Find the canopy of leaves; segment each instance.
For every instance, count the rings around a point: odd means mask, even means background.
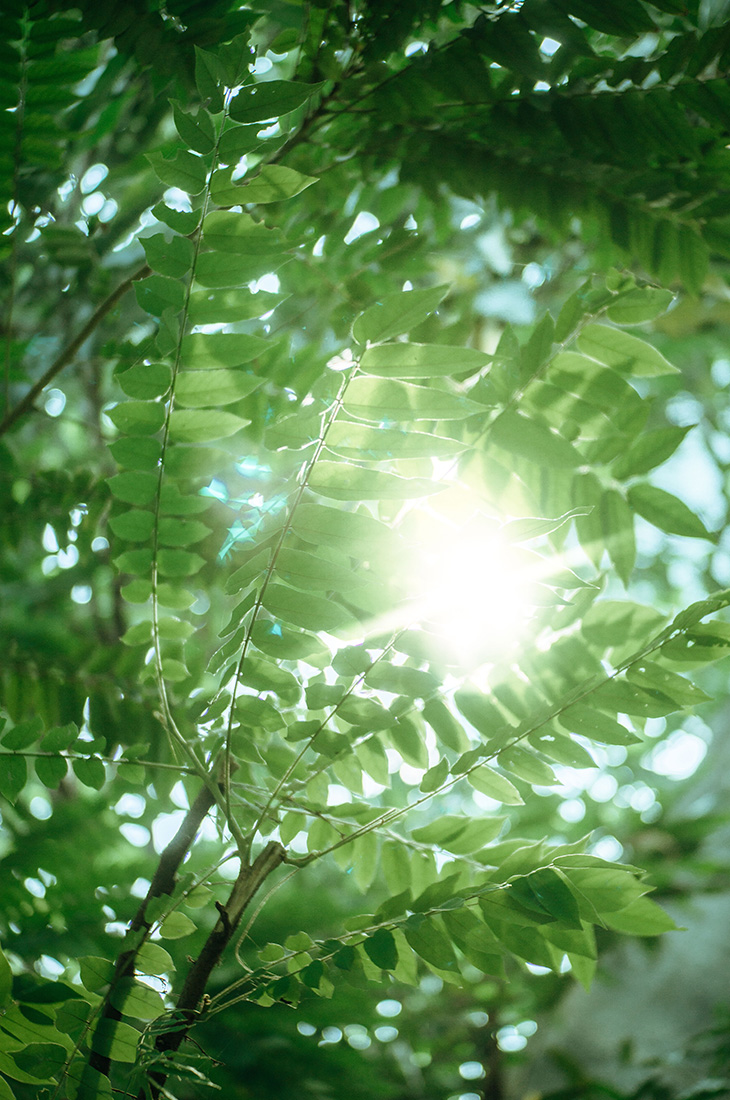
[[[487,1076],[498,1097],[509,1029],[556,1001],[568,972],[589,989],[601,946],[619,935],[656,936],[677,926],[648,893],[678,889],[646,841],[636,840],[646,774],[660,768],[690,711],[725,689],[711,663],[727,655],[730,568],[723,545],[726,414],[706,378],[721,379],[728,227],[728,32],[722,4],[534,0],[477,7],[453,2],[270,3],[263,12],[229,3],[9,3],[0,59],[4,329],[0,565],[1,680],[0,1097],[191,1096],[216,1075],[243,1096],[289,1095],[258,1031],[276,1033],[302,1067],[296,1095],[321,1096],[305,1017],[297,1034],[285,1018],[300,1002],[329,1044],[348,1036],[326,1072],[337,1095],[448,1095],[463,1082]],[[381,1060],[370,1092],[358,1071],[380,1009],[384,989],[412,1001],[400,1052],[413,1074]],[[474,1028],[493,1016],[488,1040],[418,1041],[419,1012],[450,1018],[468,996]],[[598,797],[581,830],[582,793],[623,766],[624,803]],[[715,871],[696,854],[714,819],[672,835],[696,875]],[[678,480],[678,450],[720,487],[712,504]],[[225,1053],[227,1026],[261,1046],[258,1062]],[[447,986],[440,1009],[417,999]],[[549,973],[549,993],[536,992],[535,975]],[[334,1025],[358,1008],[350,1033]]]

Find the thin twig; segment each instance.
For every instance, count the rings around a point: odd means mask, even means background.
[[[61,352],[48,369],[0,424],[0,436],[6,433],[12,425],[30,409],[40,393],[69,363],[103,319],[130,288],[134,282],[147,276],[151,270],[146,263],[126,279],[104,300],[78,334]]]

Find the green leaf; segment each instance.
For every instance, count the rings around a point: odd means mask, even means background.
[[[501,767],[529,783],[538,785],[549,786],[556,782],[555,775],[551,767],[538,758],[535,754],[521,746],[517,745],[501,751],[497,757],[497,761]]]
[[[365,682],[369,687],[395,694],[404,695],[411,699],[425,698],[435,693],[439,687],[439,680],[432,673],[413,668],[405,665],[395,665],[380,661],[371,668],[365,675]]]
[[[457,440],[416,431],[404,427],[391,429],[338,420],[328,429],[326,441],[328,449],[346,457],[365,460],[390,458],[395,459],[452,457],[466,450],[467,444]],[[297,445],[301,446],[306,442],[314,442],[319,432],[304,432],[304,422],[302,417],[303,440]],[[270,436],[274,445],[278,437],[275,425],[267,437],[267,446]],[[283,428],[284,420],[278,427]],[[297,418],[286,418],[292,421]]]
[[[170,367],[163,363],[140,363],[129,368],[117,377],[121,388],[128,397],[148,401],[156,397],[166,394],[170,387],[172,380],[172,372]]]
[[[176,232],[184,236],[192,234],[198,226],[201,218],[201,211],[182,211],[172,209],[164,203],[158,203],[152,210],[153,216]]]
[[[165,407],[162,403],[145,401],[128,401],[117,405],[106,414],[120,431],[135,435],[152,435],[159,431],[165,420]]]
[[[0,794],[10,802],[14,803],[26,784],[27,778],[27,764],[25,758],[21,756],[8,755],[0,753]]]
[[[262,128],[258,125],[234,125],[225,129],[220,139],[218,147],[218,155],[221,162],[230,165],[237,164],[240,158],[259,147],[264,143],[259,135]]]
[[[37,757],[34,761],[35,772],[39,781],[50,790],[56,789],[67,774],[67,763],[65,759],[57,757]]]
[[[423,478],[408,478],[347,463],[320,461],[315,466],[308,483],[310,488],[321,495],[338,500],[355,501],[374,499],[391,499],[396,500],[417,499],[443,491],[445,486]]]
[[[208,370],[224,367],[230,368],[243,366],[270,349],[271,345],[269,341],[255,335],[232,333],[220,333],[208,334],[196,333],[183,338],[181,350],[181,360],[183,367],[189,370]]]
[[[198,194],[204,189],[207,176],[206,164],[202,159],[185,150],[178,150],[173,158],[169,159],[164,158],[161,153],[146,154],[146,158],[161,181],[168,187],[176,187],[192,195]]]
[[[143,310],[155,317],[161,317],[165,310],[171,308],[176,313],[183,309],[185,297],[185,287],[179,280],[159,275],[153,275],[134,283],[134,288],[138,303]]]
[[[19,723],[3,735],[2,742],[4,748],[14,751],[22,750],[34,744],[38,739],[43,730],[43,722],[39,715]]]
[[[282,296],[262,291],[254,294],[237,287],[233,289],[195,291],[190,295],[188,316],[192,325],[241,321],[261,317],[282,301]]]
[[[657,430],[643,434],[634,444],[613,463],[612,472],[615,477],[622,479],[644,474],[667,460],[676,450],[692,426],[686,427],[671,427]]]
[[[97,757],[93,756],[83,758],[75,758],[72,763],[73,770],[77,778],[82,784],[95,790],[101,790],[106,781],[106,773],[103,761]]]
[[[0,1100],[16,1100],[15,1095],[7,1082],[2,1078],[0,1078]],[[0,1063],[0,1070],[2,1069],[2,1065]]]
[[[201,98],[213,114],[217,114],[223,110],[223,94],[222,87],[225,77],[222,65],[216,55],[195,45],[195,80]]]
[[[172,438],[179,442],[186,443],[208,442],[230,437],[251,422],[231,413],[214,410],[195,410],[174,410],[170,418],[170,431]]]
[[[582,735],[594,740],[608,744],[625,745],[640,743],[641,739],[631,732],[623,725],[611,718],[583,704],[576,704],[559,713],[558,720],[563,727],[572,733]]]
[[[467,778],[470,784],[479,792],[502,803],[510,805],[523,805],[523,800],[515,786],[504,776],[496,772],[486,765],[481,765],[469,772]]]
[[[394,937],[388,929],[380,928],[364,940],[362,945],[363,949],[372,962],[381,969],[391,971],[396,968],[398,961],[398,955]]]
[[[477,350],[455,346],[402,343],[391,343],[367,348],[361,357],[361,368],[364,372],[381,377],[410,378],[451,377],[460,374],[472,374],[482,369],[489,361],[490,357]]]
[[[628,584],[634,566],[636,554],[633,513],[623,494],[616,489],[607,489],[602,495],[600,505],[600,517],[605,544],[616,570],[624,585]]]
[[[630,487],[628,491],[628,499],[632,508],[646,520],[667,533],[691,537],[706,538],[716,542],[716,536],[709,532],[700,519],[679,499],[672,494],[647,483],[640,483]]]
[[[217,205],[226,207],[250,204],[266,204],[292,198],[318,181],[315,177],[309,176],[282,165],[264,165],[258,173],[250,179],[245,179],[241,182],[231,182],[229,169],[214,173],[210,196]]]
[[[417,923],[406,923],[403,928],[406,939],[409,945],[420,957],[440,970],[455,970],[457,966],[456,959],[450,939],[437,922],[437,918],[433,917]]]
[[[136,981],[127,979],[122,981],[115,989],[110,999],[112,1005],[126,1016],[147,1021],[156,1019],[165,1012],[165,1004],[160,994],[151,988]]]
[[[205,154],[212,152],[215,145],[215,131],[209,114],[203,109],[199,109],[195,115],[190,112],[183,111],[179,103],[171,101],[173,108],[173,114],[175,126],[183,142],[198,153]]]
[[[268,227],[257,221],[249,214],[224,211],[214,211],[206,216],[203,225],[204,240],[207,246],[219,252],[248,256],[263,257],[279,256],[286,247],[286,242],[279,230]]]
[[[502,449],[539,464],[562,468],[571,468],[582,464],[582,459],[570,443],[543,424],[516,411],[510,410],[499,415],[490,427],[488,440]]]
[[[176,402],[187,408],[202,408],[230,404],[241,399],[261,386],[263,379],[239,370],[214,368],[207,370],[190,370],[181,372],[178,377],[175,389]]]
[[[102,991],[111,981],[114,971],[114,965],[111,960],[98,956],[82,956],[79,960],[81,982],[87,991],[95,993]]]
[[[130,1025],[123,1022],[106,1018],[101,1018],[92,1034],[91,1041],[92,1049],[99,1054],[107,1057],[113,1062],[132,1064],[137,1061],[137,1048],[140,1037],[140,1033]]]
[[[13,979],[11,969],[6,957],[0,947],[0,1011],[2,1011],[10,1004],[12,997],[12,983]]]
[[[434,731],[441,742],[447,747],[458,753],[464,752],[469,744],[468,738],[459,722],[440,699],[431,699],[424,703],[422,714],[424,718]]]
[[[672,918],[652,900],[646,897],[640,897],[617,912],[613,912],[605,917],[605,923],[615,931],[629,935],[648,936],[658,935],[679,929]]]
[[[302,504],[293,515],[292,528],[299,536],[317,547],[325,545],[364,559],[380,546],[391,547],[397,542],[392,533],[385,525],[368,514],[361,512],[348,512],[317,504]]]
[[[622,646],[630,640],[641,643],[654,635],[666,625],[666,616],[655,609],[629,601],[601,600],[593,604],[584,615],[581,626],[581,631],[590,644],[602,648]]]
[[[655,662],[643,659],[632,664],[626,674],[628,680],[650,693],[656,691],[670,698],[681,707],[693,707],[703,702],[709,701],[711,697],[684,677],[663,667]]]
[[[157,440],[147,437],[134,436],[130,437],[123,437],[110,444],[109,448],[114,458],[119,465],[134,470],[154,470],[158,468],[159,460],[161,453],[161,443]]]
[[[145,542],[149,540],[155,524],[155,518],[154,513],[135,509],[111,518],[109,524],[112,530],[118,537],[137,542]]]
[[[167,239],[164,234],[159,233],[141,239],[149,266],[164,276],[168,276],[174,279],[181,279],[187,274],[193,263],[194,253],[194,247],[192,241],[177,235]]]
[[[164,920],[159,930],[160,936],[164,939],[172,940],[186,937],[197,929],[196,923],[184,914],[178,911],[173,911]]]
[[[264,606],[274,617],[308,630],[336,632],[353,622],[352,615],[342,607],[332,601],[277,584],[270,584],[267,588],[263,599]]]
[[[269,691],[276,693],[285,705],[294,705],[300,700],[302,689],[300,682],[293,674],[282,667],[266,660],[249,655],[244,663],[239,677],[242,684],[255,688],[258,692]]]
[[[346,412],[356,417],[381,423],[388,420],[443,420],[462,419],[477,413],[483,414],[483,408],[467,398],[434,388],[429,388],[394,380],[380,380],[360,376],[351,382],[346,392],[344,404]]]
[[[191,576],[197,573],[205,563],[200,555],[183,550],[162,548],[158,553],[158,564],[160,573],[166,577],[180,577]]]
[[[416,290],[385,295],[382,300],[358,316],[353,325],[353,338],[361,345],[383,342],[408,331],[425,320],[428,315],[436,309],[447,293],[448,287],[440,286],[426,290]]]
[[[540,905],[549,913],[569,928],[582,929],[578,905],[575,897],[566,882],[557,871],[551,868],[541,868],[525,877],[524,881]]]
[[[675,298],[671,291],[647,286],[643,288],[636,288],[621,294],[616,302],[607,309],[606,316],[614,323],[624,325],[631,325],[640,324],[654,319],[666,311]]]
[[[606,325],[592,324],[585,327],[579,335],[576,342],[579,349],[599,362],[620,372],[632,376],[652,376],[678,373],[677,368],[670,364],[659,351],[642,339],[621,330]]]
[[[278,80],[273,80],[245,86],[231,101],[229,112],[232,119],[237,122],[246,124],[263,121],[284,115],[303,105],[307,100],[321,89],[322,84],[306,84],[301,82]]]
[[[174,972],[176,968],[171,957],[167,951],[157,943],[147,940],[142,945],[136,957],[136,968],[140,973],[150,975],[160,975]]]

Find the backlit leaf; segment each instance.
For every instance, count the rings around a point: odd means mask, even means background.
[[[416,290],[385,295],[382,300],[361,314],[353,323],[353,337],[361,345],[383,342],[408,331],[423,321],[436,308],[446,295],[447,287],[438,287],[425,290]]]

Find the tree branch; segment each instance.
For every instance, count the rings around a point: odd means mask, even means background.
[[[40,393],[68,364],[103,319],[130,288],[134,282],[147,276],[151,270],[146,263],[120,284],[101,304],[78,334],[61,352],[48,369],[14,408],[6,416],[0,425],[0,436],[4,435],[16,421],[29,410]]]
[[[131,940],[131,946],[118,956],[114,971],[96,1029],[106,1027],[104,1020],[119,1021],[123,1014],[112,1003],[112,998],[123,981],[134,976],[135,960],[150,928],[150,923],[147,919],[147,908],[153,900],[165,895],[171,895],[174,889],[177,872],[191,846],[204,819],[216,801],[209,787],[204,786],[188,811],[177,832],[162,852],[155,872],[146,896],[142,901],[130,925],[127,935]],[[108,1054],[101,1053],[92,1049],[89,1060],[90,1065],[100,1073],[110,1076],[111,1060]]]
[[[284,861],[286,853],[282,845],[273,840],[259,854],[253,864],[242,866],[225,906],[218,904],[219,918],[197,958],[191,966],[178,999],[175,1015],[179,1023],[178,1028],[161,1033],[156,1040],[157,1051],[161,1054],[172,1053],[177,1050],[195,1023],[198,1008],[211,974],[233,936],[246,908],[265,879]],[[145,1100],[149,1095],[155,1100],[162,1094],[167,1077],[165,1070],[150,1073],[149,1092],[142,1088],[138,1095],[138,1100]]]

